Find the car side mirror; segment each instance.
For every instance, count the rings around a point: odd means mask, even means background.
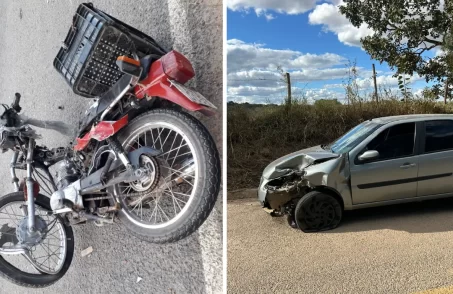
[[[379,157],[379,152],[375,150],[370,150],[366,151],[357,158],[361,161],[367,161],[375,159]]]

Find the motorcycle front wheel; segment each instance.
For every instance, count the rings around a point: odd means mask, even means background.
[[[175,242],[188,236],[197,230],[208,217],[214,206],[218,196],[220,188],[221,169],[219,155],[214,142],[207,129],[195,118],[187,113],[169,109],[156,109],[147,112],[133,119],[120,133],[118,139],[127,153],[145,146],[161,151],[159,155],[155,156],[144,154],[139,158],[140,166],[149,168],[149,172],[139,181],[128,183],[122,183],[114,186],[113,192],[122,209],[118,212],[118,217],[127,228],[140,239],[154,243],[166,243]]]
[[[14,250],[19,247],[25,249],[26,254],[12,255],[0,254],[0,276],[19,286],[34,288],[40,288],[47,287],[53,284],[63,277],[69,268],[73,258],[74,250],[74,238],[72,228],[66,224],[60,216],[49,214],[51,211],[49,198],[40,194],[37,195],[35,202],[35,225],[41,229],[43,233],[35,243],[31,243],[29,238],[28,245],[22,245],[25,243],[20,242],[21,235],[18,231],[21,225],[26,219],[27,210],[23,192],[14,192],[1,197],[0,200],[0,246],[1,250]]]

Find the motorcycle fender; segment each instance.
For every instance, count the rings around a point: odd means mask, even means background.
[[[146,90],[141,89],[141,94],[145,93],[149,97],[157,96],[163,98],[172,102],[190,111],[198,111],[208,116],[212,116],[216,113],[215,106],[211,104],[208,100],[198,93],[197,98],[193,98],[191,99],[178,89],[175,85],[176,82],[167,79],[163,79],[156,83],[155,83],[146,87]],[[204,104],[208,105],[202,105],[203,101],[200,103],[193,101],[198,98],[204,99]],[[184,87],[183,85],[179,85],[177,86]],[[186,89],[190,88],[185,87]]]
[[[190,111],[199,111],[206,115],[214,115],[216,107],[198,92],[183,85],[194,76],[193,68],[188,60],[182,55],[175,51],[171,51],[160,59],[152,63],[150,70],[146,78],[136,85],[134,90],[135,96],[139,99],[156,96],[170,101]]]

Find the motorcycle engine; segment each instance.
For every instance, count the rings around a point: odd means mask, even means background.
[[[78,180],[80,176],[80,175],[73,161],[71,161],[67,159],[63,160],[62,160],[56,164],[55,163],[56,173],[56,181],[58,190],[64,189],[72,183]]]

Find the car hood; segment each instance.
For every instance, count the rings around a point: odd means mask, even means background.
[[[279,158],[268,165],[264,170],[262,176],[267,179],[272,179],[277,178],[284,175],[288,173],[288,169],[295,170],[301,170],[316,162],[320,162],[339,157],[339,155],[327,150],[322,149],[320,145],[313,147],[294,152]]]

